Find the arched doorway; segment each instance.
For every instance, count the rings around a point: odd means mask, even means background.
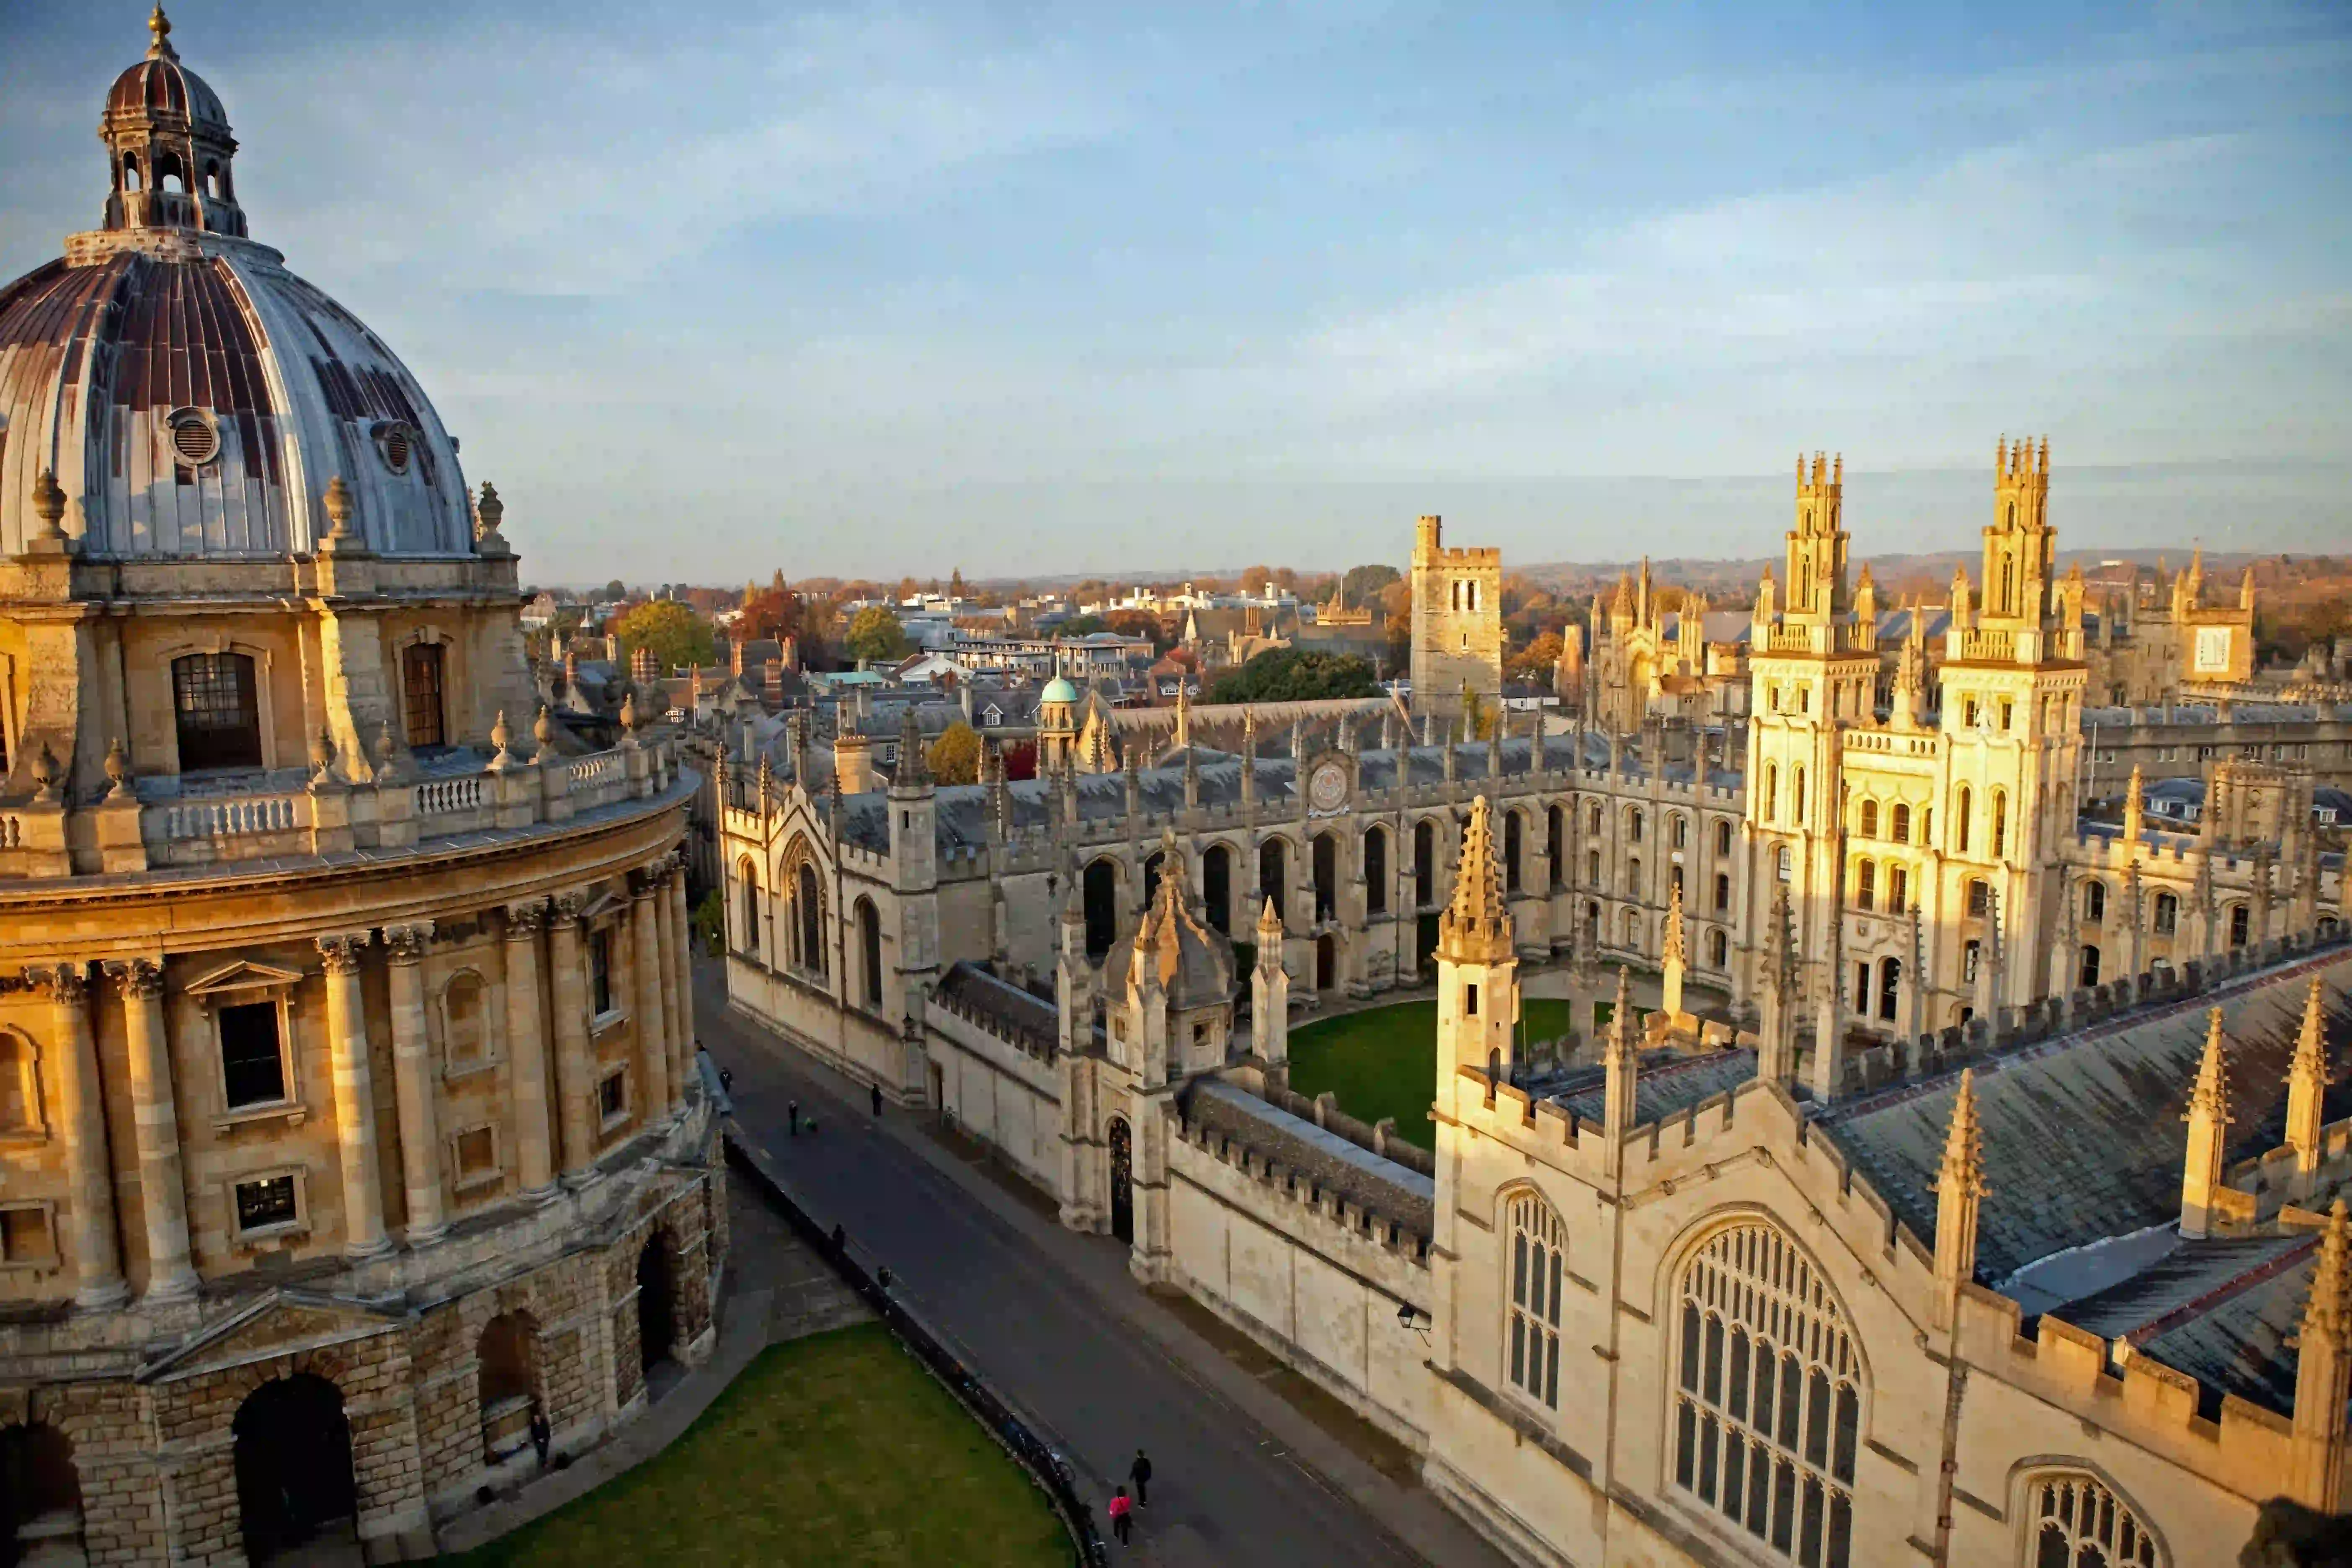
[[[1231,935],[1231,854],[1224,845],[1216,843],[1206,849],[1202,861],[1203,895],[1210,924],[1222,933]]]
[[[329,1380],[310,1373],[298,1373],[261,1384],[244,1401],[232,1423],[239,1507],[247,1553],[252,1563],[264,1563],[289,1549],[324,1536],[355,1529],[356,1496],[350,1427],[340,1390]]]
[[[1318,991],[1329,991],[1337,983],[1336,944],[1332,935],[1326,933],[1317,938],[1317,987]]]
[[[478,1340],[478,1394],[486,1464],[499,1464],[517,1455],[530,1444],[530,1417],[537,1394],[536,1361],[536,1323],[527,1312],[504,1313],[491,1320]]]
[[[647,1373],[674,1352],[677,1334],[672,1287],[673,1266],[662,1235],[656,1231],[642,1247],[635,1266],[636,1299],[641,1368]]]
[[[80,1562],[81,1532],[81,1500],[70,1441],[55,1427],[38,1422],[0,1428],[0,1564]]]
[[[1117,938],[1117,867],[1106,858],[1088,863],[1083,873],[1082,897],[1087,954],[1097,959],[1108,952]]]
[[[1114,1236],[1122,1242],[1131,1243],[1133,1238],[1131,1131],[1124,1118],[1113,1118],[1108,1129],[1111,1224]]]

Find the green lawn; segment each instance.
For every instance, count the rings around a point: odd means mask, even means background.
[[[1312,1097],[1331,1090],[1343,1111],[1368,1123],[1392,1116],[1402,1137],[1425,1149],[1433,1149],[1433,1131],[1427,1113],[1434,1095],[1436,1003],[1432,1000],[1401,1004],[1316,1021],[1294,1030],[1289,1037],[1290,1083],[1294,1091]],[[1559,999],[1527,998],[1522,1001],[1523,1039],[1529,1042],[1560,1037],[1570,1030],[1571,1003]]]
[[[951,1563],[988,1568],[1067,1568],[1073,1553],[1055,1513],[1017,1465],[878,1323],[866,1323],[787,1342],[765,1351],[679,1439],[660,1456],[536,1522],[449,1563],[472,1567],[572,1564],[770,1565]]]

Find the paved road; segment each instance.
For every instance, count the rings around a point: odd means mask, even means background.
[[[1250,1563],[1398,1568],[1433,1562],[1485,1568],[1503,1562],[1416,1486],[1387,1481],[1189,1332],[1125,1275],[1120,1244],[1070,1234],[949,1154],[908,1115],[889,1108],[877,1125],[861,1090],[727,1009],[707,976],[697,996],[699,1035],[719,1063],[733,1069],[738,1126],[821,1223],[840,1222],[862,1258],[889,1265],[908,1302],[1031,1417],[1078,1469],[1082,1495],[1107,1500],[1139,1444],[1154,1459],[1153,1497],[1125,1561],[1205,1568]],[[786,1102],[793,1098],[823,1123],[818,1137],[786,1137]]]

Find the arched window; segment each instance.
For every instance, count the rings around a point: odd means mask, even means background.
[[[1769,1223],[1746,1221],[1708,1237],[1682,1267],[1675,1435],[1675,1484],[1782,1558],[1808,1568],[1848,1568],[1852,1531],[1852,1489],[1859,1436],[1863,1371],[1846,1314],[1830,1285],[1795,1244]]]
[[[883,1001],[883,976],[880,924],[877,910],[870,900],[861,897],[856,905],[864,1000],[867,1007],[879,1008]]]
[[[1315,900],[1315,919],[1318,921],[1328,921],[1336,917],[1338,882],[1337,848],[1334,836],[1326,832],[1316,837],[1311,845],[1311,856]]]
[[[1688,819],[1678,813],[1670,819],[1670,841],[1672,849],[1680,850],[1687,847],[1688,829]]]
[[[2178,929],[2179,900],[2175,894],[2168,892],[2158,892],[2154,901],[2153,922],[2155,933],[2162,935],[2173,935]]]
[[[1522,878],[1522,835],[1520,816],[1516,810],[1504,813],[1504,864],[1506,891],[1515,893],[1520,889]]]
[[[1719,856],[1727,856],[1731,853],[1732,838],[1732,827],[1729,820],[1721,820],[1716,824],[1716,853]]]
[[[1887,910],[1892,913],[1901,914],[1908,909],[1907,882],[1907,868],[1901,865],[1889,862],[1887,869]]]
[[[739,865],[738,877],[740,891],[740,951],[756,960],[761,952],[757,875],[754,864],[748,857]]]
[[[1891,825],[1891,837],[1896,843],[1909,843],[1911,808],[1907,804],[1896,803],[1893,808]]]
[[[1714,910],[1718,913],[1727,912],[1730,894],[1730,879],[1727,874],[1718,872],[1714,878]]]
[[[2100,983],[2101,963],[2101,951],[2096,945],[2085,944],[2081,950],[2077,983],[2079,987],[2087,988],[2095,986]]]
[[[1709,931],[1707,942],[1708,963],[1710,967],[1719,970],[1725,967],[1727,956],[1727,936],[1721,929]]]
[[[1592,836],[1599,837],[1602,826],[1601,808],[1597,801],[1589,805],[1587,815],[1587,832]]]
[[[2083,915],[2085,921],[2092,924],[2105,923],[2106,910],[2106,890],[2103,882],[2094,879],[2085,881],[2083,887]]]
[[[0,1134],[37,1133],[44,1126],[39,1079],[37,1049],[27,1037],[11,1031],[0,1029]]]
[[[1990,857],[1995,859],[2000,859],[2006,852],[2007,803],[2005,792],[1997,789],[1992,793],[1991,813]]]
[[[1776,852],[1776,866],[1778,879],[1786,882],[1791,880],[1791,861],[1790,851],[1788,846],[1783,845],[1779,847]]]
[[[1622,943],[1626,948],[1639,951],[1642,945],[1642,923],[1639,910],[1628,909],[1623,911],[1622,927]]]
[[[1547,860],[1550,888],[1556,890],[1565,884],[1565,814],[1560,806],[1554,805],[1547,811]]]
[[[1278,913],[1287,916],[1289,912],[1286,896],[1286,841],[1278,836],[1268,837],[1261,843],[1259,850],[1259,893],[1261,900],[1272,900]]]
[[[1434,901],[1434,832],[1431,821],[1425,817],[1415,825],[1413,837],[1414,891],[1416,907],[1425,908]]]
[[[1087,947],[1089,957],[1099,958],[1108,952],[1117,937],[1117,867],[1109,858],[1098,858],[1089,863],[1083,871],[1081,893]]]
[[[403,714],[406,743],[412,751],[442,747],[445,743],[445,650],[440,643],[418,643],[402,650]]]
[[[798,930],[802,964],[821,975],[827,971],[822,906],[818,880],[814,865],[804,861],[799,868],[796,880]]]
[[[1966,908],[1969,918],[1985,918],[1990,910],[1991,892],[1990,884],[1982,879],[1971,879],[1967,887]]]
[[[1864,799],[1860,805],[1859,834],[1865,837],[1876,837],[1878,834],[1880,815],[1878,803],[1874,799]]]
[[[126,191],[135,192],[142,188],[141,169],[136,155],[126,154],[122,159],[123,186]]]
[[[1510,1244],[1510,1281],[1507,1331],[1509,1384],[1528,1397],[1556,1410],[1559,1397],[1560,1303],[1564,1262],[1565,1226],[1549,1204],[1537,1193],[1523,1190],[1510,1197],[1507,1212]]]
[[[1761,817],[1768,822],[1775,819],[1777,812],[1777,801],[1779,773],[1777,763],[1769,763],[1766,767]]]
[[[1972,795],[1969,787],[1963,784],[1958,791],[1955,803],[1956,826],[1954,848],[1957,853],[1965,854],[1969,851],[1972,812]]]
[[[1801,827],[1805,824],[1809,801],[1807,769],[1801,765],[1795,770],[1791,804],[1791,821]]]
[[[1368,915],[1386,914],[1389,905],[1386,831],[1376,825],[1366,832],[1361,847],[1366,890]]]
[[[1881,1021],[1893,1022],[1897,1016],[1902,966],[1900,961],[1892,956],[1881,959],[1879,969],[1879,994],[1878,1015]]]
[[[1601,879],[1601,852],[1597,848],[1588,849],[1587,861],[1587,881],[1589,886],[1600,887]]]
[[[1643,864],[1639,857],[1628,858],[1624,895],[1630,898],[1641,898],[1643,889]]]
[[[261,767],[263,761],[254,659],[242,654],[223,652],[184,655],[172,660],[172,672],[180,770],[184,773],[221,769]]]
[[[1626,839],[1628,843],[1642,843],[1645,816],[1639,807],[1628,807],[1625,816]]]
[[[55,1426],[37,1421],[0,1427],[0,1529],[7,1532],[0,1546],[10,1552],[10,1563],[82,1562],[83,1502],[71,1441]]]
[[[1868,911],[1874,908],[1875,891],[1875,864],[1868,859],[1862,859],[1855,866],[1855,908]]]
[[[1202,866],[1203,900],[1206,906],[1209,923],[1219,931],[1230,934],[1231,920],[1231,853],[1223,844],[1213,844],[1203,853]]]
[[[2137,1511],[2095,1478],[2081,1471],[2054,1471],[2032,1474],[2025,1481],[2026,1516],[2031,1526],[2023,1568],[2165,1568],[2166,1558]]]

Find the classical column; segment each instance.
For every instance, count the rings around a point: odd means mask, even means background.
[[[358,1259],[377,1257],[390,1250],[383,1220],[366,1017],[361,979],[362,951],[371,939],[371,932],[359,931],[317,937],[315,942],[324,960],[329,1034],[344,1206],[346,1256]]]
[[[551,995],[561,1139],[561,1168],[567,1177],[588,1172],[595,1158],[595,1127],[592,1110],[592,1063],[579,920],[588,900],[583,892],[571,891],[555,896],[549,933]]]
[[[551,1198],[556,1192],[552,1147],[556,1132],[550,1108],[548,1060],[540,1005],[538,937],[547,911],[543,900],[508,906],[505,911],[505,993],[506,1033],[515,1111],[515,1138],[518,1178],[526,1195]]]
[[[691,953],[694,937],[688,899],[684,855],[677,855],[670,896],[676,939],[670,950],[675,965],[677,1005],[671,1016],[674,1035],[677,1042],[681,1070],[677,1083],[682,1094],[687,1077],[695,1068],[696,1040]]]
[[[191,1263],[184,1180],[177,1131],[173,1070],[162,999],[163,973],[157,961],[139,959],[108,963],[105,970],[121,990],[124,1008],[149,1267],[148,1300],[166,1303],[194,1295],[198,1281]]]
[[[694,1071],[690,1046],[681,1032],[678,952],[688,936],[679,924],[672,884],[680,875],[676,853],[658,864],[653,891],[659,945],[659,981],[666,1036],[662,1047],[668,1067],[667,1110],[685,1099],[688,1075]]]
[[[413,1247],[438,1240],[446,1232],[436,1125],[435,1084],[421,962],[434,928],[430,920],[385,928],[396,1106],[407,1208],[406,1239]]]
[[[88,1308],[113,1308],[127,1300],[116,1229],[116,1207],[99,1068],[89,1011],[86,970],[79,961],[48,972],[43,978],[50,996],[58,1044],[59,1097],[66,1138],[72,1206],[72,1240],[77,1282],[76,1304]]]
[[[641,1066],[641,1125],[650,1125],[666,1112],[669,1100],[671,1042],[667,1033],[663,979],[665,965],[660,937],[661,908],[666,900],[656,866],[631,875],[631,944],[634,970],[634,1021]]]

